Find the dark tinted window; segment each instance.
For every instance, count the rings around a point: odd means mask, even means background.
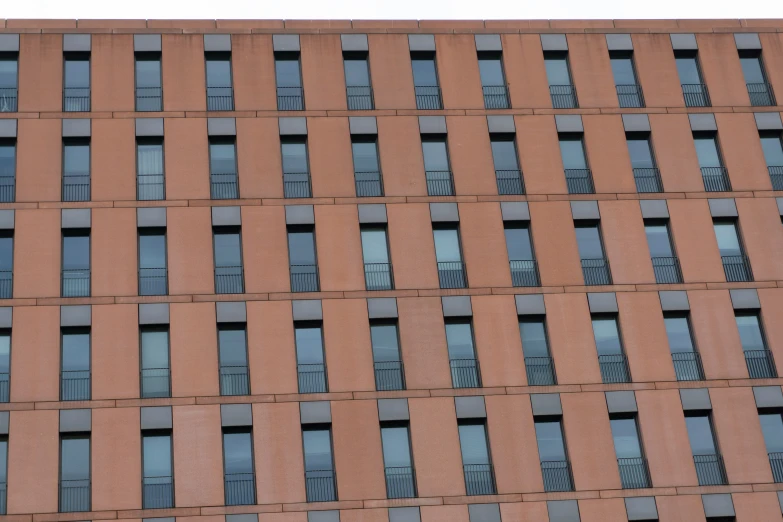
[[[171,434],[143,434],[143,474],[145,478],[160,477],[172,477]]]
[[[90,476],[90,440],[89,436],[70,436],[61,438],[61,461],[60,476],[61,480],[77,480],[88,479]]]
[[[616,317],[596,316],[592,318],[592,324],[596,346],[599,355],[617,354],[622,353],[622,346]]]
[[[610,58],[615,85],[633,85],[637,83],[634,69],[633,60],[630,54],[613,54]]]
[[[13,267],[13,236],[11,231],[0,231],[0,271],[12,271]]]
[[[291,265],[316,265],[316,257],[314,233],[312,230],[289,230],[288,235],[289,258]]]
[[[90,145],[89,141],[80,139],[75,140],[69,139],[63,141],[63,174],[66,176],[70,175],[79,176],[85,176],[90,174]]]
[[[64,66],[64,86],[66,89],[71,88],[90,88],[90,59],[89,54],[75,53],[66,55]],[[84,95],[87,96],[86,92]]]
[[[568,65],[567,56],[565,53],[545,53],[545,64],[548,83],[550,86],[555,85],[570,85],[571,83],[570,74]]]
[[[7,483],[7,464],[8,442],[7,438],[2,438],[0,441],[0,483],[4,484]]]
[[[564,169],[587,169],[587,164],[582,136],[577,134],[561,134],[559,137],[560,148]]]
[[[216,228],[214,234],[214,243],[215,267],[242,266],[241,245],[241,240],[240,233],[236,231]]]
[[[282,165],[284,173],[303,173],[308,172],[308,163],[306,142],[302,139],[298,140],[292,140],[288,139],[282,142]]]
[[[409,435],[407,426],[383,426],[381,429],[384,464],[386,468],[395,467],[411,467],[411,457]]]
[[[642,456],[637,424],[635,418],[618,418],[610,420],[610,424],[617,458],[637,458]]]
[[[743,351],[756,351],[765,350],[766,348],[758,314],[754,313],[744,313],[735,315],[737,326],[740,336]]]
[[[90,268],[90,240],[89,231],[80,231],[69,233],[63,237],[62,266],[63,270],[84,270]]]
[[[220,324],[218,328],[219,354],[219,362],[221,367],[230,366],[247,366],[246,327],[244,324]]]
[[[411,53],[411,61],[413,73],[414,85],[418,87],[423,86],[438,86],[437,68],[434,55],[430,55],[422,53]]]
[[[459,236],[456,228],[438,228],[433,230],[437,262],[461,262],[461,254]]]
[[[694,142],[700,167],[719,167],[722,165],[717,143],[716,136],[709,134],[694,134]]]
[[[142,369],[169,369],[169,333],[167,328],[153,327],[144,327],[141,331],[141,361]]]
[[[525,357],[549,357],[548,343],[546,332],[545,322],[543,318],[527,318],[519,321],[519,323],[522,345]]]
[[[761,143],[767,166],[783,166],[783,142],[780,133],[764,133],[760,135]],[[0,159],[2,156],[2,147],[0,147]],[[0,165],[0,171],[2,168]]]
[[[231,87],[231,61],[229,55],[217,54],[209,53],[206,57],[206,79],[208,87]]]
[[[375,322],[370,324],[371,339],[374,362],[400,361],[399,343],[397,325],[391,322]]]
[[[600,259],[604,258],[604,253],[598,225],[592,224],[576,224],[575,229],[579,253],[581,259]]]
[[[4,57],[0,56],[0,89],[5,89],[9,88],[13,89],[17,87],[18,77],[18,61],[17,57]],[[2,97],[0,97],[0,111],[9,110],[3,106],[4,101]]]
[[[369,67],[366,55],[364,56],[351,54],[344,57],[344,68],[346,83],[346,87],[359,86],[370,86],[370,76]]]
[[[164,172],[164,166],[163,145],[162,140],[150,141],[145,140],[137,143],[137,169],[139,175],[162,175]]]
[[[354,139],[352,142],[353,163],[355,172],[379,172],[379,165],[377,143],[375,139],[369,140],[360,140]]]
[[[502,62],[501,55],[492,53],[487,55],[483,54],[479,54],[479,69],[482,86],[492,86],[505,85],[505,80]]]
[[[425,170],[428,171],[449,171],[450,167],[446,142],[445,138],[424,138],[422,142]]]
[[[699,84],[703,83],[701,77],[696,55],[694,54],[682,54],[680,55],[676,55],[676,66],[681,84]]]
[[[563,436],[562,428],[560,419],[550,421],[535,421],[535,428],[540,461],[562,461],[566,460],[565,446]]]
[[[683,315],[675,315],[673,316],[665,316],[664,321],[669,345],[671,353],[691,352],[695,351],[688,318]]]
[[[655,166],[649,135],[635,133],[627,135],[627,143],[629,154],[631,160],[632,168],[654,168]]]
[[[489,451],[486,434],[486,429],[484,424],[459,424],[459,434],[463,465],[490,464]]]
[[[234,174],[237,172],[236,163],[236,146],[233,140],[210,140],[209,148],[210,166],[210,174]]]
[[[742,254],[739,237],[735,223],[731,222],[714,222],[714,228],[717,242],[721,256],[737,256]]]
[[[446,329],[446,334],[448,349],[450,359],[475,359],[475,354],[473,340],[472,326],[470,322],[450,322],[445,325]]]
[[[529,226],[525,223],[512,223],[506,222],[504,229],[506,242],[509,258],[509,260],[534,260]]]
[[[326,470],[333,470],[331,439],[331,434],[329,429],[307,429],[303,431],[303,440],[305,463],[305,471]]]
[[[321,324],[315,325],[304,323],[295,326],[295,336],[297,360],[297,364],[324,364],[324,359],[322,333]]]
[[[385,228],[379,227],[361,228],[361,238],[364,263],[389,263],[389,258],[387,236]]]
[[[167,264],[166,259],[166,238],[165,229],[147,228],[141,228],[139,231],[139,268],[143,269],[148,268],[166,268]]]
[[[137,88],[161,88],[161,63],[160,56],[154,53],[140,53],[136,55],[135,68],[135,79]]]
[[[740,57],[741,66],[743,71],[744,78],[746,83],[765,83],[766,81],[760,56],[745,55]]]
[[[14,141],[0,139],[0,177],[7,176],[15,176],[16,156],[16,145]]]
[[[224,462],[225,474],[242,474],[253,473],[252,433],[248,432],[227,432],[223,434]]]
[[[520,170],[519,167],[516,148],[513,135],[491,135],[491,145],[495,170]]]
[[[275,54],[275,66],[276,82],[277,87],[301,87],[302,85],[300,70],[299,56],[296,52],[290,55],[286,54]]]
[[[651,257],[672,257],[673,253],[667,224],[663,223],[651,223],[649,224],[645,224],[645,231],[650,252]]]
[[[9,330],[0,330],[0,373],[10,373],[10,360],[11,338],[11,334]]]
[[[90,369],[90,334],[89,330],[78,328],[64,328],[62,331],[62,369],[64,372],[79,371],[85,371]]]
[[[686,416],[686,426],[693,455],[712,455],[717,453],[710,417],[706,414],[698,414]]]
[[[762,430],[768,453],[779,453],[783,452],[783,418],[778,411],[773,413],[760,413],[759,416]]]

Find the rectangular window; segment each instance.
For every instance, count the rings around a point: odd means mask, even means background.
[[[656,283],[661,284],[675,284],[682,283],[682,277],[678,259],[675,253],[670,233],[668,221],[652,220],[645,220],[644,224],[647,241],[650,252]]]
[[[740,50],[739,55],[740,61],[750,100],[752,106],[774,106],[776,103],[772,88],[768,81],[760,50]]]
[[[275,71],[277,94],[277,107],[279,111],[300,110],[304,110],[304,100],[300,61],[300,52],[275,52]]]
[[[137,52],[135,55],[135,83],[136,111],[141,112],[158,111],[162,111],[162,80],[161,53],[153,52]]]
[[[568,459],[561,417],[539,417],[534,419],[535,430],[545,492],[573,491],[573,482]]]
[[[367,52],[343,52],[347,99],[347,106],[349,110],[374,110],[373,92],[371,86],[370,71]]]
[[[61,382],[60,401],[67,401],[90,400],[91,394],[91,362],[90,331],[89,327],[68,327],[61,330]]]
[[[7,472],[8,450],[8,436],[0,438],[0,515],[5,515],[7,512]]]
[[[501,52],[478,52],[478,58],[480,77],[483,90],[485,109],[505,109],[510,108],[509,99]]]
[[[662,192],[663,188],[659,170],[653,152],[650,133],[630,132],[626,134],[626,140],[637,190],[639,193],[655,193]]]
[[[299,393],[324,393],[328,391],[328,383],[324,356],[323,329],[321,322],[296,322],[295,327],[295,336],[298,376],[298,383]]]
[[[14,239],[13,230],[0,230],[0,298],[5,299],[10,299],[13,295],[13,269]]]
[[[713,222],[716,238],[724,269],[726,280],[729,282],[735,282],[752,281],[753,279],[750,263],[745,254],[740,235],[737,226],[737,222],[733,220],[714,220]]]
[[[315,239],[313,226],[288,226],[288,249],[292,292],[319,292],[319,282]]]
[[[331,430],[329,426],[314,425],[303,428],[303,439],[306,486],[306,496],[307,502],[321,502],[337,500],[337,492],[332,452]]]
[[[370,197],[383,196],[383,186],[378,152],[377,135],[351,135],[352,151],[356,193],[357,197]]]
[[[631,381],[630,374],[620,334],[617,317],[615,316],[601,314],[592,316],[592,325],[603,383],[623,383]]]
[[[370,329],[374,366],[376,387],[377,391],[405,390],[404,373],[399,344],[398,326],[396,320],[375,320],[370,322]]]
[[[591,194],[595,192],[592,176],[587,160],[583,138],[583,135],[579,133],[559,133],[558,135],[562,161],[569,194]]]
[[[165,199],[165,179],[163,138],[137,138],[137,199],[141,201],[152,200],[161,200]]]
[[[635,69],[632,51],[610,51],[610,61],[620,108],[635,108],[644,107],[645,105],[641,87],[638,81]]]
[[[240,505],[251,505],[256,503],[253,452],[252,432],[248,429],[239,429],[237,430],[224,430],[223,435],[224,469],[225,487],[225,506]]]
[[[10,361],[11,339],[11,329],[0,329],[0,403],[7,403],[10,399]]]
[[[474,388],[481,387],[481,382],[479,364],[474,347],[473,329],[470,320],[448,320],[445,325],[453,388]]]
[[[503,223],[506,243],[509,259],[513,287],[534,287],[540,285],[537,267],[531,239],[530,227],[529,222],[515,222],[507,221]]]
[[[250,395],[249,382],[246,323],[220,323],[218,327],[220,387],[222,396],[237,395]]]
[[[436,57],[434,52],[411,52],[411,61],[417,109],[422,110],[438,110],[442,109],[442,102],[437,71]]]
[[[174,493],[172,447],[171,432],[167,430],[142,432],[142,458],[143,474],[142,483],[143,489],[142,496],[144,509],[169,508],[174,507]]]
[[[91,467],[90,434],[76,434],[74,435],[62,435],[60,441],[60,477],[59,500],[59,513],[91,511],[91,490],[90,485],[91,475],[90,471]]]
[[[385,227],[381,225],[361,226],[361,236],[364,265],[366,288],[368,290],[389,290],[393,289],[393,284],[392,269],[390,261],[387,232]]]
[[[91,256],[90,247],[90,229],[64,229],[62,243],[62,297],[86,297],[90,295],[90,260]]]
[[[15,185],[16,163],[16,139],[0,138],[0,203],[7,203],[15,201]]]
[[[210,175],[211,185],[211,199],[235,199],[239,198],[239,194],[236,153],[236,141],[234,137],[226,138],[216,138],[212,137],[209,141]]]
[[[241,230],[237,227],[213,227],[215,270],[215,293],[220,294],[235,294],[244,292],[244,285],[241,240]]]
[[[433,229],[436,258],[439,275],[440,288],[463,288],[467,287],[467,279],[465,267],[462,261],[461,250],[461,244],[457,225],[443,225]]]
[[[90,112],[90,52],[68,52],[64,54],[63,85],[64,85],[63,96],[63,112]]]
[[[570,69],[567,52],[558,52],[544,51],[545,67],[553,108],[578,108],[578,103],[576,91],[571,78]]]
[[[63,138],[63,172],[62,201],[68,202],[85,201],[90,201],[90,138]]]
[[[387,423],[381,425],[381,434],[387,493],[387,498],[391,499],[398,498],[412,498],[417,497],[414,471],[412,462],[409,430],[407,424]]]
[[[141,390],[142,398],[153,398],[170,397],[170,375],[169,330],[167,326],[143,326],[140,331],[141,345]]]
[[[774,190],[783,190],[783,140],[780,131],[775,132],[763,131],[760,134],[760,139],[763,152],[772,184]],[[0,149],[0,156],[2,152]]]
[[[651,488],[651,482],[639,435],[636,416],[616,416],[609,419],[610,423],[622,486],[625,489]]]
[[[556,378],[554,364],[549,350],[546,326],[544,317],[526,316],[519,319],[519,326],[527,376],[528,385],[556,385]]]
[[[18,80],[18,53],[14,52],[0,52],[0,112],[17,112]]]
[[[758,311],[735,312],[735,318],[750,378],[777,378],[777,373],[773,357],[771,352],[767,347],[760,317]]]
[[[461,451],[467,495],[491,495],[496,494],[495,482],[485,422],[463,422],[458,424]]]
[[[686,107],[709,107],[711,103],[706,84],[703,81],[697,51],[675,51],[675,60]]]
[[[700,486],[717,485],[723,485],[728,484],[722,458],[718,450],[711,419],[709,412],[686,412],[685,420],[699,483]]]
[[[698,159],[706,192],[707,191],[732,191],[728,175],[727,170],[724,166],[718,143],[717,136],[714,132],[694,132],[693,137]]]
[[[505,133],[492,133],[490,137],[495,172],[498,190],[498,194],[503,195],[520,195],[525,193],[521,170],[519,164],[515,138],[515,134]]]
[[[783,483],[783,417],[780,411],[759,410],[759,417],[763,435],[765,442],[775,483]],[[1,453],[3,448],[0,448]]]
[[[207,111],[233,111],[234,107],[232,77],[231,52],[206,52],[205,57],[207,92]]]
[[[586,285],[608,285],[612,284],[612,280],[608,260],[605,254],[599,226],[597,223],[579,221],[575,225],[575,229],[579,253],[580,255],[584,279]]]
[[[164,295],[168,294],[167,281],[167,248],[166,229],[161,227],[138,228],[139,268],[139,295]]]
[[[311,189],[307,143],[306,137],[302,136],[297,136],[293,137],[281,137],[282,164],[284,187],[284,198],[308,198],[312,197]]]
[[[665,327],[676,376],[678,381],[685,381],[704,380],[704,374],[700,356],[695,344],[687,314],[664,314]]]
[[[449,158],[446,136],[430,135],[422,135],[422,147],[428,195],[433,196],[449,196],[454,195],[454,187]]]

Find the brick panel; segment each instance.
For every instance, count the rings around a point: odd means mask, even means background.
[[[537,259],[542,286],[563,285],[583,285],[584,281],[569,202],[531,202],[529,206],[531,217],[531,227],[532,239]]]
[[[92,509],[98,511],[116,509],[140,509],[142,504],[141,481],[141,457],[140,414],[138,408],[103,408],[93,410],[92,415],[91,459],[92,469]]]
[[[355,500],[384,498],[386,494],[386,486],[383,471],[384,466],[376,400],[358,400],[356,401],[333,401],[331,405],[334,446],[334,457],[336,465],[337,487],[340,500]]]
[[[407,39],[407,35],[401,34],[368,34],[370,71],[375,105],[377,110],[392,109],[416,109],[416,104],[413,86],[413,76]]]
[[[62,99],[63,73],[62,36],[57,34],[22,34],[19,38],[18,83],[18,107],[20,112],[60,112],[63,107]]]
[[[416,465],[417,484],[419,496],[423,497],[447,495],[465,495],[465,488],[461,457],[459,436],[453,399],[449,397],[409,399],[410,425],[413,458]]]
[[[778,375],[783,374],[783,320],[780,318],[783,313],[783,289],[772,288],[768,289],[759,289],[758,291],[761,307],[761,314],[765,335],[767,336],[768,348],[772,351],[778,370]]]
[[[438,74],[443,98],[444,109],[484,109],[484,103],[479,72],[474,36],[469,34],[453,35],[439,34],[435,36],[437,55]]]
[[[707,85],[713,107],[731,106],[746,106],[750,105],[746,86],[735,44],[733,34],[708,34],[700,33],[696,35],[698,43],[700,64],[703,72],[704,81]]]
[[[494,470],[499,494],[538,492],[543,491],[543,483],[540,468],[534,464],[539,460],[531,406],[529,398],[521,395],[497,396],[485,397],[490,445],[494,456]]]
[[[511,280],[507,249],[499,203],[460,203],[459,208],[461,224],[460,230],[464,253],[464,261],[467,268],[469,285],[474,288],[493,287],[511,287]]]
[[[206,118],[166,118],[164,126],[165,132],[165,148],[164,155],[166,191],[166,198],[170,200],[175,199],[210,199],[209,154]],[[166,99],[171,97],[167,94]]]
[[[427,204],[393,204],[387,205],[388,233],[394,276],[395,288],[401,290],[406,289],[439,288],[439,283],[429,208]]]
[[[704,192],[704,186],[687,114],[650,114],[651,140],[665,192]]]
[[[775,492],[756,492],[754,493],[733,493],[732,498],[737,520],[756,520],[768,522],[780,522],[783,518],[781,515],[781,507]]]
[[[617,115],[603,115],[601,116],[586,116],[582,118],[585,131],[584,136],[587,155],[597,193],[633,193],[637,191],[634,179],[623,126],[621,117]]]
[[[52,119],[41,120],[35,119],[22,119],[17,121],[17,151],[16,201],[21,202],[50,201],[61,201],[62,172],[62,156],[61,121]],[[47,154],[41,154],[41,150],[46,150]]]
[[[303,456],[301,429],[298,404],[294,402],[287,403],[257,403],[253,405],[254,431],[254,449],[256,469],[257,499],[258,504],[301,502],[305,501],[304,463]]]
[[[451,388],[451,379],[447,347],[440,299],[433,297],[425,298],[401,298],[397,300],[399,323],[400,347],[405,368],[406,385],[408,389]]]
[[[93,34],[91,38],[91,107],[93,111],[131,111],[135,109],[135,67],[133,35],[129,34],[113,34],[109,35]]]
[[[242,246],[246,291],[248,293],[271,292],[290,292],[290,284],[287,235],[285,223],[285,212],[283,206],[244,206],[241,211],[242,217]]]
[[[195,293],[214,293],[214,277],[211,216],[209,207],[193,208],[171,208],[167,210],[167,250],[169,266],[177,268],[169,271],[169,293],[173,295]]]
[[[534,116],[515,116],[516,136],[519,157],[527,194],[567,194],[567,187],[554,118],[547,115],[538,115]]]
[[[498,193],[491,147],[486,117],[482,116],[448,116],[447,120],[449,153],[454,178],[455,190],[456,195],[492,195]]]
[[[324,331],[324,340],[326,364],[328,370],[329,392],[351,391],[375,391],[375,386],[369,325],[365,318],[367,306],[365,299],[343,299],[339,300],[322,300]]]
[[[660,496],[656,498],[656,502],[659,518],[659,520],[670,522],[706,522],[702,502],[701,495]]]
[[[302,79],[305,96],[305,107],[309,110],[346,110],[347,104],[344,70],[340,36],[335,34],[330,35],[300,34]]]
[[[332,118],[308,118],[308,141],[312,186],[313,197],[355,197],[355,186],[354,173],[348,118],[330,117]]]
[[[427,195],[422,149],[417,118],[413,116],[377,117],[379,156],[383,178],[384,194],[388,196],[422,196]]]
[[[754,279],[759,281],[783,280],[783,265],[780,261],[783,257],[783,229],[780,222],[780,214],[774,199],[770,198],[736,198],[735,202],[739,216],[739,223],[746,251],[750,261]]]
[[[219,395],[218,376],[218,354],[215,309],[214,303],[171,303],[170,308],[170,329],[172,397],[208,396]]]
[[[655,279],[642,217],[640,207],[637,201],[630,200],[626,201],[602,201],[598,203],[601,215],[601,229],[610,266],[611,273],[614,284],[639,284],[643,283],[654,284]]]
[[[706,200],[672,200],[667,201],[670,218],[671,236],[677,252],[683,277],[684,283],[705,282],[725,282],[725,276],[710,213],[708,204]]]
[[[758,134],[754,117],[751,113],[737,114],[715,114],[721,150],[732,186],[733,191],[771,190],[771,182]]]
[[[586,295],[582,294],[547,294],[545,297],[547,329],[550,347],[558,382],[561,384],[602,383]]]
[[[639,82],[642,86],[646,107],[684,107],[684,101],[669,34],[663,33],[654,33],[650,34],[636,33],[632,37],[634,48],[633,54]]]
[[[50,401],[59,401],[60,359],[60,328],[59,307],[49,306],[39,307],[18,307],[13,315],[13,346],[11,352],[11,366],[13,370],[10,393],[11,400],[15,402]]]
[[[93,296],[129,296],[138,294],[138,259],[137,246],[138,242],[136,222],[136,210],[132,208],[97,208],[92,210],[91,249],[91,292]]]
[[[134,119],[93,119],[92,124],[91,153],[91,200],[96,201],[136,200],[136,155]]]
[[[14,298],[31,297],[51,297],[60,296],[61,239],[60,218],[60,210],[49,209],[45,210],[16,210],[15,215],[14,266]]]
[[[551,104],[540,36],[531,34],[501,34],[504,59],[504,66],[511,101],[513,108],[550,108]]]
[[[575,85],[580,108],[602,107],[618,107],[618,100],[614,84],[605,36],[601,34],[589,34],[567,33],[569,56],[569,62],[573,76],[572,80]]]
[[[749,377],[742,350],[740,339],[728,290],[716,290],[710,291],[700,290],[687,292],[691,309],[691,319],[694,337],[699,349],[705,373],[706,379],[724,379],[729,378],[740,379]]]
[[[232,34],[231,39],[231,52],[235,107],[237,111],[252,110],[277,110],[275,68],[271,35],[252,35]]]
[[[172,407],[173,427],[173,454],[175,479],[175,495],[177,507],[221,505],[224,501],[222,443],[220,413],[220,405],[200,405],[198,406],[176,406]]]
[[[524,360],[514,301],[513,296],[474,296],[472,300],[473,318],[476,349],[481,367],[482,381],[483,387],[506,386],[523,386],[527,384]]]
[[[283,183],[281,150],[277,118],[237,118],[236,122],[237,132],[237,158],[240,193],[243,198],[283,198]]]
[[[59,463],[58,410],[47,411],[11,411],[8,445],[14,450],[8,452],[8,476],[13,478],[9,481],[7,493],[7,514],[42,512],[56,512],[58,508],[58,469]]]
[[[134,304],[115,304],[111,305],[99,305],[92,307],[92,376],[92,398],[96,400],[107,399],[138,398],[140,377],[139,372],[140,343],[138,321],[138,307]]]
[[[579,510],[581,522],[627,522],[627,515],[624,501],[621,497],[611,499],[585,499],[579,500]]]
[[[634,382],[672,381],[676,380],[659,298],[657,292],[620,292],[616,294],[620,315],[620,325],[624,348],[627,355],[631,373]]]
[[[339,291],[364,290],[364,272],[360,232],[358,224],[358,213],[356,207],[352,205],[329,206],[328,205],[315,206],[317,256],[318,260],[321,291]]]
[[[205,60],[202,34],[181,35],[163,34],[162,39],[162,59],[161,63],[163,87],[163,106],[165,111],[206,111],[206,93]]]

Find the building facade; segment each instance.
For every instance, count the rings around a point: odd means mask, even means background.
[[[783,23],[773,20],[675,21],[178,21],[0,20],[0,513],[10,522],[129,519],[189,522],[650,522],[783,522],[783,125],[777,95],[783,96]]]

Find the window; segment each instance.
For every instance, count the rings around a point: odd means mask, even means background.
[[[299,393],[323,393],[328,391],[328,385],[324,353],[322,324],[318,322],[296,322],[295,327],[295,337],[298,375],[298,385]]]
[[[337,500],[337,493],[332,451],[331,429],[327,426],[314,425],[303,428],[303,437],[306,483],[306,496],[307,502],[314,502],[333,501]]]
[[[68,52],[64,54],[64,73],[63,112],[86,112],[90,111],[90,52]]]
[[[14,241],[13,230],[0,230],[0,298],[5,299],[10,299],[13,295],[13,265]]]
[[[686,107],[707,107],[711,105],[710,99],[706,85],[703,81],[697,53],[696,51],[675,51],[675,60]]]
[[[758,311],[739,311],[734,313],[750,378],[777,378],[777,373],[772,354],[767,346]]]
[[[63,174],[62,201],[72,202],[77,201],[90,201],[90,142],[89,138],[65,138],[63,141]]]
[[[714,220],[713,222],[716,238],[724,269],[726,280],[730,282],[752,281],[753,278],[750,265],[745,253],[737,226],[737,222],[733,220]]]
[[[558,417],[539,417],[534,419],[534,423],[545,492],[568,491],[573,491],[573,482],[570,469],[562,425],[562,419]]]
[[[458,229],[458,225],[447,225],[437,227],[433,229],[436,257],[439,276],[440,288],[463,288],[467,287],[467,277],[461,254],[461,246]]]
[[[470,320],[449,320],[445,325],[453,388],[474,388],[481,387],[481,380],[478,360],[475,351],[472,325]]]
[[[136,111],[142,112],[162,110],[162,93],[161,54],[154,52],[137,52],[135,55],[135,73]]]
[[[578,102],[574,85],[571,78],[570,69],[567,52],[552,52],[546,51],[544,54],[546,72],[553,108],[578,108]]]
[[[518,287],[534,287],[540,285],[535,257],[531,240],[531,236],[529,222],[510,222],[504,222],[504,229],[513,286]]]
[[[86,297],[90,295],[90,229],[64,229],[62,243],[62,297]]]
[[[491,495],[496,494],[496,490],[494,476],[488,443],[486,426],[484,421],[478,422],[462,422],[458,425],[461,450],[467,495]]]
[[[375,320],[370,322],[370,328],[375,374],[376,389],[380,391],[401,390],[405,389],[404,373],[399,344],[398,326],[396,320]]]
[[[387,498],[391,499],[398,498],[413,498],[417,496],[414,472],[412,461],[409,431],[407,424],[387,423],[381,425],[381,434],[387,493]]]
[[[610,61],[620,108],[637,108],[645,106],[643,95],[636,74],[632,52],[622,51],[610,51]]]
[[[752,106],[774,106],[776,103],[772,88],[768,81],[760,50],[740,50],[739,55],[740,61],[750,100]]]
[[[168,294],[167,285],[167,247],[166,228],[145,227],[138,229],[139,253],[139,295],[164,295]]]
[[[610,423],[622,486],[625,489],[651,488],[651,483],[641,444],[636,416],[617,416],[610,419]]]
[[[239,429],[237,430],[224,430],[223,435],[224,468],[225,486],[225,506],[256,504],[253,452],[252,432],[248,429]]]
[[[561,155],[569,194],[590,194],[595,192],[591,172],[587,160],[582,134],[576,133],[559,133],[559,140]]]
[[[705,188],[706,191],[732,191],[726,168],[723,165],[722,158],[718,144],[717,135],[713,132],[694,132],[694,142]]]
[[[173,466],[171,432],[167,430],[142,432],[142,438],[143,492],[143,509],[168,508],[174,507]]]
[[[288,244],[292,292],[317,292],[319,288],[319,281],[314,230],[313,226],[288,227]]]
[[[15,139],[6,139],[0,138],[0,203],[15,202],[15,184],[16,162],[16,143]]]
[[[83,327],[68,327],[62,329],[61,336],[61,382],[60,401],[90,400],[91,395],[91,366],[90,329]]]
[[[694,339],[687,314],[664,314],[665,327],[676,376],[678,381],[685,381],[704,380],[704,374],[699,353],[694,342]]]
[[[162,138],[137,138],[137,199],[141,201],[146,200],[161,200],[165,199],[165,177],[163,143]]]
[[[556,385],[556,380],[554,364],[549,349],[545,321],[545,317],[528,316],[520,319],[519,324],[522,345],[526,369],[528,385]]]
[[[669,226],[667,221],[661,221],[645,220],[645,231],[650,252],[656,283],[661,284],[671,284],[682,283],[682,277],[677,256],[675,255],[670,233]]]
[[[762,431],[766,446],[775,483],[783,483],[783,418],[780,411],[759,410],[759,415]],[[2,447],[0,447],[0,457],[3,452]]]
[[[8,438],[3,436],[0,440],[0,514],[4,515],[6,514],[7,498],[7,471],[8,449]]]
[[[612,284],[612,280],[608,261],[605,255],[599,225],[596,223],[580,221],[575,224],[575,229],[579,253],[580,255],[584,279],[586,285],[608,285]]]
[[[7,403],[10,399],[10,361],[11,339],[11,333],[10,329],[0,329],[0,403]]]
[[[281,137],[282,162],[284,187],[284,198],[307,198],[312,197],[310,179],[307,145],[306,137],[301,136],[295,137]]]
[[[447,196],[454,195],[454,189],[447,145],[445,136],[431,135],[422,135],[422,147],[428,195],[433,196]]]
[[[207,93],[207,111],[234,111],[232,80],[231,52],[205,52],[206,71]]]
[[[783,142],[780,131],[775,132],[764,131],[760,133],[760,139],[765,159],[772,184],[774,190],[783,190]],[[0,156],[3,154],[0,149]]]
[[[631,132],[626,134],[626,140],[637,190],[639,193],[655,193],[663,191],[662,181],[653,152],[650,134],[648,133]]]
[[[370,110],[374,109],[373,94],[371,85],[369,64],[367,52],[343,52],[347,99],[347,106],[349,110]]]
[[[366,290],[389,290],[393,289],[393,282],[386,227],[379,225],[361,227],[361,236],[365,275]]]
[[[411,60],[417,109],[422,110],[439,110],[443,108],[442,103],[437,70],[436,57],[434,52],[411,52]]]
[[[717,485],[723,485],[727,484],[726,474],[721,456],[718,450],[711,419],[709,412],[686,412],[685,420],[699,483],[700,486]]]
[[[592,325],[603,383],[619,383],[630,382],[630,374],[620,335],[617,317],[609,315],[597,314],[592,316]]]
[[[278,110],[284,111],[289,110],[304,110],[304,101],[299,52],[275,52],[275,70],[277,93],[277,104]]]
[[[141,392],[142,398],[151,398],[170,397],[170,366],[169,343],[169,330],[167,326],[143,326],[140,331],[141,345]]]
[[[479,52],[478,57],[479,69],[483,92],[485,109],[505,109],[510,108],[507,86],[502,59],[502,54],[499,52]]]
[[[17,112],[18,76],[18,53],[14,52],[0,53],[0,112]]]
[[[76,434],[72,435],[61,435],[60,444],[60,477],[59,500],[59,512],[82,512],[91,510],[90,471],[91,466],[90,439],[90,434]]]
[[[490,135],[491,146],[498,190],[498,194],[503,195],[520,195],[525,193],[525,189],[519,164],[514,134],[501,134],[495,133]]]
[[[238,177],[237,173],[236,152],[236,145],[234,137],[226,138],[216,138],[212,137],[209,142],[211,193],[211,199],[239,199]]]
[[[352,135],[352,150],[355,179],[356,193],[357,197],[366,197],[383,196],[383,187],[378,154],[377,135]]]
[[[221,395],[250,395],[248,367],[247,338],[246,325],[242,323],[223,323],[218,325],[219,359],[220,383]]]
[[[241,240],[241,233],[239,227],[213,227],[215,267],[215,293],[220,294],[244,293],[244,285]]]

